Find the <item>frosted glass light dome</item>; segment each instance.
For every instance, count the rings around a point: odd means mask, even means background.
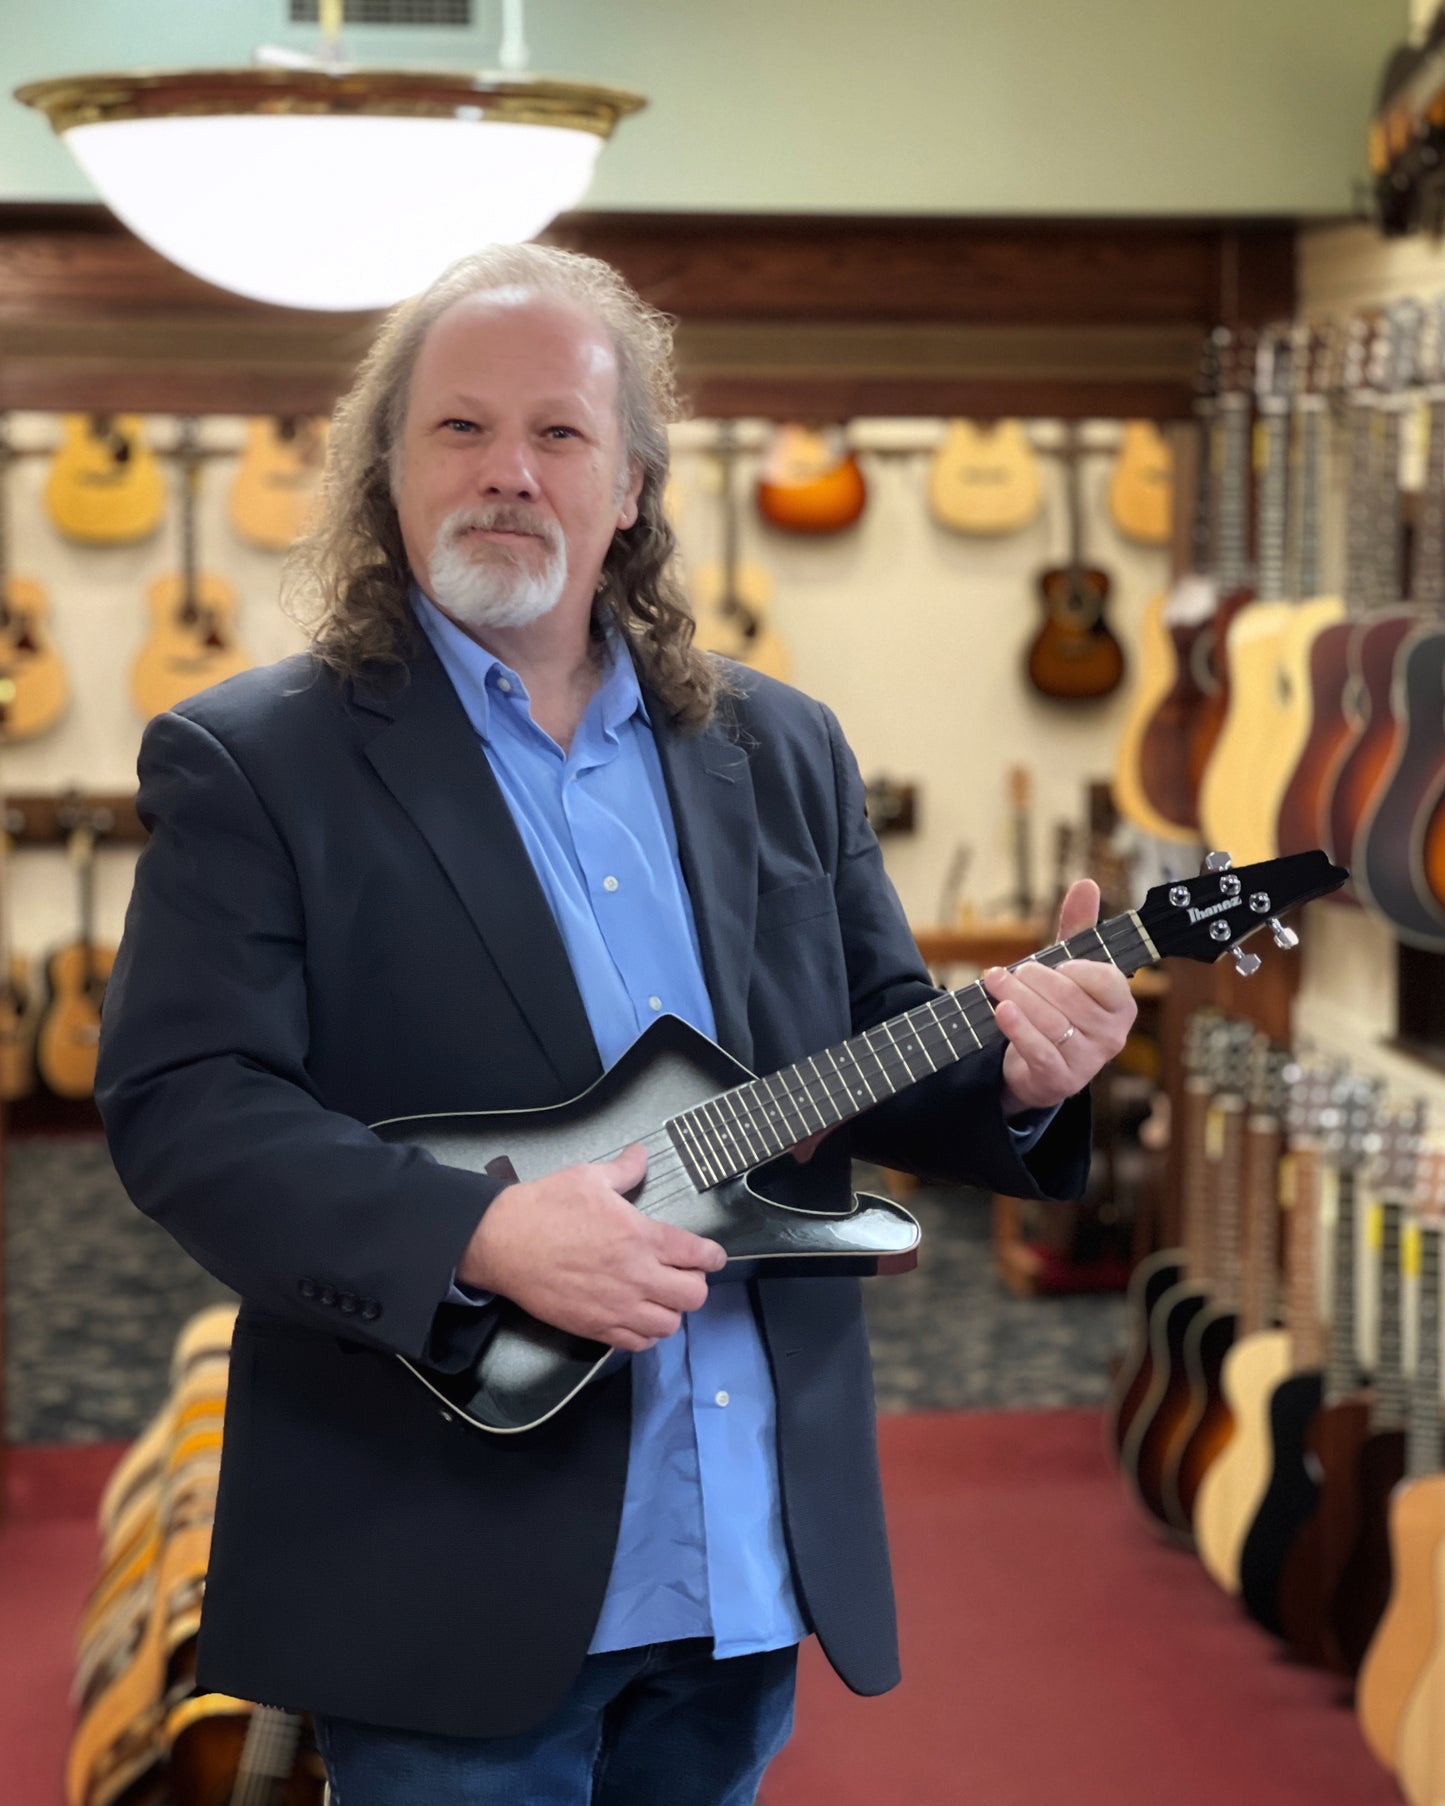
[[[172,262],[225,289],[279,305],[341,311],[385,307],[420,290],[454,258],[489,242],[528,240],[584,195],[602,144],[618,118],[642,105],[641,97],[619,90],[540,79],[424,72],[257,69],[84,77],[21,87],[16,97],[46,112],[108,204],[128,227]]]

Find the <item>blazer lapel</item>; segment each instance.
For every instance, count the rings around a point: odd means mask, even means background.
[[[367,759],[426,840],[485,943],[518,1008],[554,1068],[566,1096],[576,1095],[600,1075],[601,1063],[561,936],[524,844],[484,752],[444,670],[429,644],[423,638],[404,687],[385,678],[353,684],[352,697],[362,708],[391,719],[365,745]]]
[[[713,1005],[719,1044],[745,1064],[752,1064],[752,1041],[746,1010],[753,956],[758,856],[758,823],[750,765],[744,750],[715,723],[700,734],[684,732],[667,723],[664,705],[649,694],[648,703],[674,816],[683,873],[690,893],[708,990]]]

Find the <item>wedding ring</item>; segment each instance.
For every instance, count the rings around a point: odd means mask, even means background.
[[[1076,1033],[1075,1025],[1069,1024],[1061,1035],[1054,1040],[1054,1046],[1061,1046]]]

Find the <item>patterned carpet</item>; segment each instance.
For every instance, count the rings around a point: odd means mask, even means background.
[[[161,1403],[174,1333],[193,1312],[230,1295],[129,1203],[99,1137],[12,1138],[5,1150],[6,1436],[12,1443],[93,1441],[134,1436]],[[914,1274],[868,1284],[880,1410],[1065,1407],[1099,1403],[1106,1392],[1108,1358],[1123,1342],[1123,1299],[1117,1295],[1023,1300],[1006,1293],[990,1273],[988,1202],[977,1194],[921,1189],[908,1202],[924,1229],[922,1262]],[[881,1190],[877,1173],[859,1176]]]

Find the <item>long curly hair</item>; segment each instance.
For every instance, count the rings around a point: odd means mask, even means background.
[[[334,412],[315,523],[290,553],[283,581],[284,606],[308,630],[316,657],[345,677],[376,663],[406,664],[417,649],[419,631],[408,598],[412,576],[405,552],[393,492],[413,370],[428,332],[446,310],[465,297],[505,287],[566,299],[592,312],[610,335],[619,370],[619,415],[625,454],[644,474],[634,526],[616,532],[604,559],[593,619],[598,632],[609,609],[632,647],[644,680],[681,726],[702,727],[732,688],[721,662],[693,645],[694,619],[675,569],[676,540],[662,505],[671,454],[666,426],[682,415],[673,366],[672,321],[645,303],[611,266],[590,256],[529,243],[490,246],[453,264],[422,294],[400,305],[385,319],[348,392]]]

